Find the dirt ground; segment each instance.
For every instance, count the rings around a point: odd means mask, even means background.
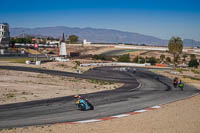
[[[191,71],[192,70],[183,71],[180,73],[178,72],[177,74],[177,71],[170,70],[162,71],[153,70],[154,72],[165,76],[170,78],[173,79],[176,77],[178,77],[178,79],[184,81],[182,82],[187,83],[196,87],[197,88],[199,88],[200,86],[200,74],[197,74]],[[196,70],[200,71],[199,69]]]

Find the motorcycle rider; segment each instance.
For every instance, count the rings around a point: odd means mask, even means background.
[[[78,95],[74,95],[74,99],[75,105],[76,103],[80,98],[80,96]]]
[[[181,79],[178,84],[182,91],[183,91],[184,84]]]
[[[178,78],[176,76],[173,81],[174,87],[176,88],[178,84]]]
[[[90,106],[90,110],[94,110],[94,106],[85,98],[84,97],[79,95],[75,95],[74,98],[75,103],[76,105],[78,100],[79,101],[81,99],[87,102],[88,106]]]

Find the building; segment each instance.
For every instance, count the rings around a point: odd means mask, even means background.
[[[52,44],[57,44],[57,46],[60,42],[61,41],[53,40],[47,40],[46,43],[51,45]]]
[[[92,42],[87,42],[87,40],[85,38],[83,41],[83,45],[90,45],[91,43]]]
[[[40,38],[32,38],[32,42],[35,43],[39,43],[44,42],[44,39]]]
[[[6,23],[0,23],[0,46],[3,46],[4,47],[9,45],[10,34],[9,29],[9,25]]]

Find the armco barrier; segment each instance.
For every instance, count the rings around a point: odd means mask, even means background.
[[[146,64],[142,64],[132,63],[92,63],[88,64],[80,64],[81,67],[92,66],[138,66],[142,67],[146,66]]]

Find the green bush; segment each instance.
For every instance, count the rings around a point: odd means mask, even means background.
[[[127,54],[119,56],[118,61],[119,62],[130,62],[130,59],[129,54]]]
[[[143,57],[136,56],[133,60],[134,63],[138,63],[143,64],[145,63],[145,58]]]
[[[169,57],[167,57],[166,60],[168,63],[171,63],[171,58]]]
[[[155,65],[157,62],[156,58],[154,57],[150,57],[148,62],[146,62],[152,64],[150,65]]]
[[[91,58],[98,60],[106,60],[105,56],[103,55],[95,55]]]
[[[193,67],[198,68],[199,64],[200,63],[196,60],[198,59],[191,59],[189,62],[188,66],[191,67]]]

